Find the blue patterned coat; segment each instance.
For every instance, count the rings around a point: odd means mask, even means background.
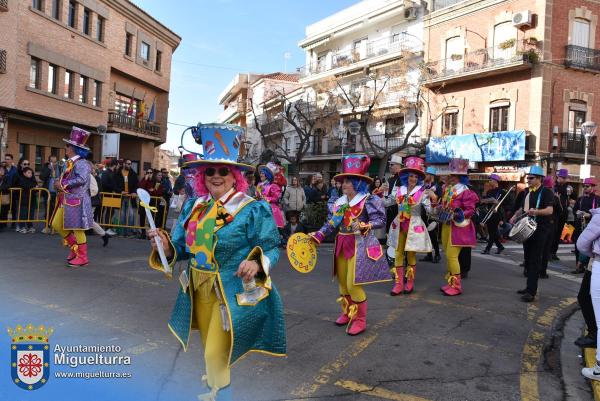
[[[221,291],[225,296],[225,302],[230,321],[232,346],[229,357],[230,365],[249,352],[255,351],[280,356],[286,355],[285,326],[282,301],[277,290],[270,280],[270,268],[277,262],[279,255],[279,234],[273,219],[270,206],[265,202],[255,200],[239,192],[232,200],[237,205],[233,221],[224,225],[215,232],[214,255],[218,265],[217,282]],[[268,296],[260,301],[254,306],[240,306],[235,295],[243,292],[242,280],[234,275],[242,261],[247,259],[255,260],[260,264],[265,274],[262,274],[262,285],[269,290]],[[172,332],[187,351],[190,330],[198,328],[193,315],[193,301],[194,291],[183,291],[180,286],[178,296],[168,325]],[[170,264],[178,260],[188,260],[187,271],[191,277],[193,255],[190,254],[185,239],[186,234],[185,225],[190,217],[198,198],[193,198],[186,201],[176,224],[171,231],[171,241],[176,254]],[[156,253],[152,252],[149,262],[151,267],[163,271]]]
[[[74,162],[73,168],[62,173],[60,182],[63,192],[61,198],[61,204],[64,209],[63,220],[63,228],[66,230],[74,230],[72,229],[86,230],[92,227],[93,223],[93,215],[89,188],[90,184],[91,166],[89,162],[85,159],[77,158]]]

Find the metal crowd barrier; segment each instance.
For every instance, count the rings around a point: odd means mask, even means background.
[[[22,188],[9,188],[8,191],[1,192],[0,213],[0,223],[43,223],[46,228],[48,225],[51,211],[54,205],[51,205],[51,195],[47,188],[32,188],[29,192],[29,199],[24,198],[25,192]]]
[[[146,220],[146,216],[144,208],[139,205],[139,198],[128,194],[121,194],[101,192],[101,206],[98,223],[106,228],[142,230],[149,226]],[[169,206],[165,200],[161,197],[151,196],[150,206],[156,209],[151,213],[157,228],[164,228],[166,223]]]

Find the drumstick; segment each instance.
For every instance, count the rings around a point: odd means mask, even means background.
[[[215,137],[224,150],[225,154],[228,155],[230,153],[228,148],[224,142],[221,135],[218,131],[215,131]]]

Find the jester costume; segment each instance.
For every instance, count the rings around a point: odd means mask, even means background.
[[[277,262],[279,255],[279,235],[268,204],[254,199],[232,188],[219,199],[214,199],[209,195],[187,199],[180,215],[170,234],[170,245],[173,255],[169,262],[172,267],[176,261],[187,260],[187,266],[180,277],[180,289],[168,326],[187,352],[191,330],[199,330],[204,349],[206,374],[203,378],[212,391],[200,397],[203,400],[231,400],[230,371],[232,365],[250,352],[259,352],[276,356],[286,356],[285,324],[281,299],[270,277],[270,270]],[[239,295],[244,293],[244,285],[241,278],[234,276],[243,260],[255,260],[260,266],[255,285],[261,288],[264,295],[253,303],[248,303]],[[224,125],[217,125],[220,136],[227,144],[234,141],[229,136],[236,134],[238,130],[228,131]],[[164,271],[158,253],[153,251],[148,260],[152,268]],[[201,130],[203,142],[214,135],[214,125],[204,125]],[[198,160],[188,164],[193,167],[208,161]],[[243,165],[223,162],[222,164]]]
[[[442,224],[442,246],[446,254],[448,270],[446,277],[447,284],[441,287],[441,291],[448,296],[460,295],[462,291],[459,257],[460,252],[463,247],[476,247],[476,233],[474,224],[471,220],[479,198],[474,191],[470,190],[466,184],[468,180],[468,160],[462,159],[451,159],[450,164],[450,174],[460,176],[463,182],[455,185],[446,185],[439,206],[442,211],[452,211],[452,218]]]
[[[90,229],[94,222],[89,189],[90,185],[91,167],[90,163],[79,155],[75,155],[68,160],[66,169],[61,175],[59,182],[60,188],[55,208],[51,220],[51,226],[63,239],[64,245],[70,247],[70,252],[67,258],[67,264],[71,267],[85,266],[89,263],[87,249],[85,230]],[[90,150],[85,145],[90,133],[74,126],[69,140],[63,140],[83,155]]]
[[[396,201],[398,205],[398,215],[390,227],[390,231],[397,231],[389,237],[398,239],[393,245],[395,265],[394,270],[395,282],[390,294],[394,296],[404,293],[409,294],[413,292],[416,269],[416,252],[431,252],[431,242],[425,225],[421,216],[424,208],[428,213],[430,209],[430,201],[422,182],[424,176],[423,167],[424,161],[417,157],[410,157],[406,159],[405,166],[400,172],[400,179],[402,183],[396,194]],[[407,182],[409,174],[414,174],[419,177],[416,185],[409,190]],[[404,272],[405,252],[408,263]]]
[[[347,325],[346,332],[350,335],[357,335],[366,330],[367,298],[362,286],[368,284],[387,281],[392,281],[389,269],[380,244],[372,230],[384,227],[386,221],[385,208],[382,201],[379,197],[368,194],[365,186],[365,192],[357,191],[356,195],[350,200],[345,194],[333,202],[327,221],[319,231],[309,234],[319,244],[329,235],[338,230],[335,241],[333,275],[338,279],[340,295],[338,302],[342,307],[342,313],[335,322],[339,326]],[[335,176],[336,181],[346,178],[356,178],[356,182],[371,180],[363,174],[368,170],[370,159],[365,155],[347,155],[343,161],[343,173]],[[359,223],[360,232],[355,232],[352,227],[353,222]]]
[[[265,166],[259,166],[259,171],[263,173],[268,178],[264,181],[261,181],[257,186],[257,195],[258,199],[265,200],[271,207],[273,217],[277,226],[282,229],[285,225],[284,216],[279,203],[282,193],[282,188],[279,184],[275,183],[274,178],[279,168],[273,163],[269,163]]]

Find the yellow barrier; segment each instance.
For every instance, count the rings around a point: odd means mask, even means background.
[[[139,199],[135,196],[127,194],[120,194],[101,192],[101,204],[99,224],[104,227],[111,228],[133,229],[140,230],[148,227],[144,208],[139,206]],[[164,228],[166,223],[169,206],[162,197],[151,196],[150,206],[155,207],[156,211],[151,212],[157,228]]]
[[[0,203],[0,223],[43,223],[47,228],[51,209],[50,205],[51,195],[47,188],[32,188],[29,192],[28,199],[24,198],[25,193],[22,188],[9,188],[8,192],[2,192],[2,199]],[[46,198],[46,202],[42,201]]]

